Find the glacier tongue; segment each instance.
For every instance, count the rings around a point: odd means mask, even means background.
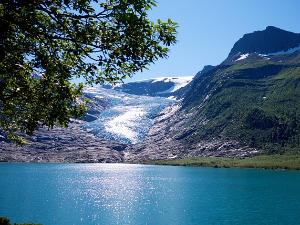
[[[160,97],[154,97],[133,95],[118,91],[105,89],[100,87],[90,87],[85,90],[85,92],[98,97],[103,97],[108,100],[110,107],[103,111],[100,115],[97,120],[84,124],[83,128],[99,137],[118,141],[129,144],[136,144],[140,142],[144,139],[152,125],[152,120],[155,115],[166,107],[174,103],[176,101]]]

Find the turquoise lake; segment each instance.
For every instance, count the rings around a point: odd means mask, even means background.
[[[136,225],[145,224],[271,224],[300,224],[300,171],[285,171],[238,169],[201,168],[161,166],[116,164],[37,164],[15,163],[0,163],[0,215],[11,219],[11,223],[22,223],[29,222],[47,225],[98,224],[132,224]]]

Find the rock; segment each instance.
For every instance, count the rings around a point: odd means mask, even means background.
[[[91,162],[123,162],[123,155],[122,150],[125,149],[126,145],[115,141],[98,138],[80,128],[79,124],[73,123],[67,128],[55,128],[50,131],[44,128],[37,131],[34,137],[28,137],[28,144],[21,147],[16,147],[15,144],[7,142],[1,142],[0,147],[0,161],[17,162],[54,162],[58,163]]]

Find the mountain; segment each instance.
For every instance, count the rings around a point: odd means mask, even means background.
[[[244,157],[259,154],[289,154],[300,153],[300,50],[297,50],[299,34],[295,34],[272,27],[268,27],[264,30],[245,35],[235,44],[226,60],[222,63],[196,75],[192,81],[184,88],[180,104],[166,108],[155,120],[154,124],[145,140],[137,145],[127,147],[127,151],[132,154],[129,160],[138,161],[153,159],[165,159],[182,158],[196,156],[209,156]],[[274,39],[272,44],[268,44],[270,36]],[[279,53],[277,54],[263,54],[261,53]]]
[[[106,85],[102,88],[111,89],[124,92],[130,94],[138,95],[153,96],[168,97],[172,97],[177,96],[176,91],[185,86],[193,79],[193,75],[188,77],[166,77],[147,79],[138,81],[130,82],[114,86],[110,85]]]
[[[266,55],[272,55],[286,53],[291,53],[296,51],[300,49],[300,34],[292,33],[272,26],[268,26],[265,30],[261,31],[256,31],[252,33],[246,34],[240,39],[235,43],[229,54],[228,59],[237,59],[250,53],[254,53]]]

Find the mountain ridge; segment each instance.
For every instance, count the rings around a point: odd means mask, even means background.
[[[246,34],[235,43],[228,56],[226,60],[245,54],[253,53],[262,54],[266,54],[264,55],[273,54],[279,52],[286,52],[291,49],[300,47],[300,34],[295,33],[283,30],[279,28],[272,26],[268,26],[265,30],[261,31],[256,31],[252,33]]]
[[[114,85],[106,85],[102,86],[103,88],[116,90],[130,94],[149,96],[153,96],[153,97],[157,96],[162,97],[167,97],[174,98],[179,96],[176,93],[176,91],[185,86],[193,79],[193,76],[184,76],[182,77],[165,77],[153,78],[142,80],[134,81],[122,84]]]

